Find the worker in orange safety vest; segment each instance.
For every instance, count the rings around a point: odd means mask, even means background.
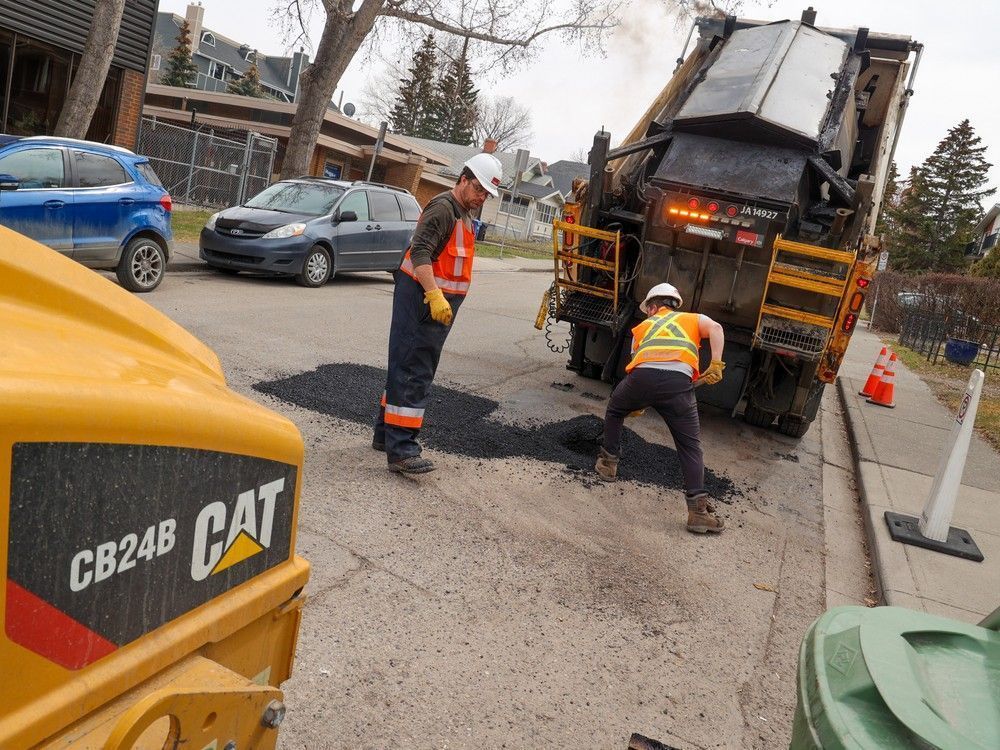
[[[475,244],[472,217],[490,196],[497,197],[502,178],[502,168],[498,159],[490,154],[480,152],[466,161],[454,188],[431,199],[420,216],[411,242],[396,276],[389,341],[387,381],[375,422],[372,448],[386,452],[389,470],[409,474],[427,473],[435,468],[433,462],[422,456],[417,437],[422,426],[428,395],[448,333],[471,283]]]
[[[704,465],[700,437],[700,423],[694,392],[694,382],[714,384],[722,380],[723,372],[724,333],[721,325],[704,314],[678,312],[684,301],[677,289],[669,283],[660,283],[650,289],[641,307],[648,319],[633,328],[632,359],[626,367],[626,376],[617,386],[610,397],[605,419],[603,445],[600,449],[595,468],[601,479],[612,482],[617,476],[621,432],[624,420],[630,414],[651,407],[663,418],[674,440],[681,466],[688,512],[687,530],[697,533],[720,533],[725,526],[704,486]],[[710,339],[711,363],[704,373],[700,373],[700,341]]]

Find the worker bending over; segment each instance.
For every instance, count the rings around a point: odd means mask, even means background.
[[[389,342],[387,382],[375,423],[372,448],[386,452],[389,470],[411,474],[430,472],[435,468],[431,460],[421,457],[421,449],[416,439],[422,425],[427,398],[450,326],[471,284],[475,240],[471,215],[479,210],[489,196],[497,197],[502,177],[501,164],[496,157],[482,152],[466,161],[455,187],[431,199],[420,216],[410,245],[396,274]]]
[[[632,358],[626,369],[626,376],[617,386],[610,397],[605,419],[603,445],[600,450],[595,469],[603,480],[614,481],[617,473],[621,432],[624,420],[630,413],[652,407],[664,420],[673,438],[681,465],[688,511],[687,530],[697,533],[720,533],[725,525],[704,487],[704,467],[700,436],[700,424],[694,392],[694,381],[712,385],[722,380],[724,333],[721,325],[705,315],[676,311],[683,305],[678,289],[666,282],[653,286],[640,307],[649,317],[633,329]],[[712,363],[704,373],[699,373],[699,355],[700,341],[709,338]]]

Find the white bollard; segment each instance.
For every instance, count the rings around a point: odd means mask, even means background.
[[[985,375],[982,370],[976,369],[971,376],[938,468],[930,495],[919,520],[919,530],[924,537],[941,542],[947,541],[953,513],[968,451]]]

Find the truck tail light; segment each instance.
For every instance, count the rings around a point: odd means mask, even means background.
[[[857,286],[862,289],[866,288],[871,284],[871,280],[867,278],[859,277],[857,280]]]
[[[169,194],[164,194],[160,199],[160,204],[164,209],[165,211],[170,212],[172,211],[172,200]]]
[[[700,206],[700,201],[696,198],[691,198],[688,202],[689,208],[694,209],[698,209]]]
[[[855,313],[849,313],[844,319],[842,329],[845,333],[851,333],[855,327],[858,317]]]

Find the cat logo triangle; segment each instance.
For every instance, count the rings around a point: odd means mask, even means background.
[[[262,545],[250,536],[245,530],[241,531],[210,573],[213,575],[220,572],[257,554],[265,549]]]

